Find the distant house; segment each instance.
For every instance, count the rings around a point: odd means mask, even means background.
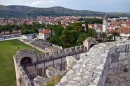
[[[50,34],[50,30],[46,29],[43,29],[39,34],[39,39],[41,39],[45,40],[50,37],[51,33]]]

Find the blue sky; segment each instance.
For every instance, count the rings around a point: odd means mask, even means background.
[[[47,7],[60,6],[72,9],[83,10],[91,10],[95,11],[108,12],[130,12],[130,0],[0,0],[0,4],[3,5],[23,5],[35,7]]]

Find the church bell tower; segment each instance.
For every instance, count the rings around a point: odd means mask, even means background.
[[[108,33],[108,20],[106,14],[105,15],[103,19],[102,32]]]

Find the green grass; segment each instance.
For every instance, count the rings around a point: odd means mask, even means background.
[[[14,67],[13,56],[16,52],[19,46],[19,49],[33,49],[33,48],[23,43],[18,40],[10,40],[8,41],[4,41],[0,42],[0,86],[13,86],[11,85],[16,86],[15,72]],[[37,53],[40,53],[38,50]]]

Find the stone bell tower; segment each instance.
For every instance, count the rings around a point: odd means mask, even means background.
[[[102,32],[108,33],[108,20],[106,16],[106,13],[103,19],[102,30]]]

